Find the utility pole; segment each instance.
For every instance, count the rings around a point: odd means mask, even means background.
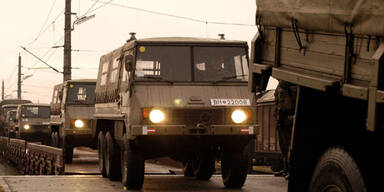
[[[17,87],[18,85],[17,94],[17,98],[20,99],[21,99],[21,56],[19,52],[18,63],[18,82]]]
[[[70,80],[71,78],[71,33],[72,29],[71,22],[72,11],[71,13],[71,0],[65,0],[65,26],[64,30],[65,34],[64,39],[64,57],[63,76],[63,81]]]
[[[2,99],[3,101],[5,96],[4,89],[4,80],[2,80]]]

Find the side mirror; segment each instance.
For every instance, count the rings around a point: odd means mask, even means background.
[[[134,66],[133,68],[134,59],[133,55],[126,55],[124,59],[125,63],[125,69],[128,71],[133,71]]]
[[[59,100],[62,100],[63,96],[63,92],[61,90],[60,92],[59,90],[58,95]]]

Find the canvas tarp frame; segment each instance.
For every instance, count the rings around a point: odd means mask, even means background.
[[[351,30],[350,26],[352,26],[352,33],[363,35],[384,36],[384,0],[256,0],[257,9],[256,14],[256,23],[260,25],[287,28],[292,26],[292,22],[296,22],[298,28],[310,31],[315,31],[337,33],[345,33],[345,28],[349,31]]]

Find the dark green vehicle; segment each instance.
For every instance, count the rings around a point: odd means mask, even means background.
[[[16,110],[18,105],[21,104],[28,103],[32,103],[31,101],[27,100],[12,99],[8,99],[6,100],[2,100],[0,103],[0,135],[5,135],[4,129],[6,125],[5,123],[5,119],[8,111],[12,110]]]
[[[280,82],[276,91],[279,128],[283,143],[282,148],[289,160],[289,178],[288,191],[293,192],[301,191],[318,192],[355,192],[378,191],[382,188],[383,179],[376,174],[384,171],[384,159],[380,152],[384,145],[384,34],[384,8],[382,1],[368,0],[328,1],[302,0],[257,0],[256,24],[260,29],[253,40],[249,84],[252,91],[256,93],[264,89],[271,75]]]
[[[48,144],[48,139],[50,132],[50,104],[35,104],[31,103],[29,104],[22,104],[18,106],[16,114],[16,121],[14,127],[15,133],[15,137],[28,141],[33,142],[41,142],[44,144]]]
[[[95,98],[95,89],[96,81],[91,79],[79,79],[77,80],[69,80],[61,84],[56,85],[54,88],[51,104],[51,119],[50,123],[51,127],[50,135],[51,145],[57,147],[62,147],[64,152],[64,156],[66,163],[71,163],[73,156],[73,147],[84,146],[96,148],[96,139],[93,127],[95,128],[93,119]]]
[[[246,146],[254,136],[255,129],[253,111],[255,100],[247,90],[248,68],[248,48],[246,42],[214,39],[192,38],[186,38],[182,37],[137,39],[133,36],[125,45],[101,57],[96,89],[95,117],[97,121],[99,156],[99,163],[101,174],[112,179],[122,179],[123,184],[130,189],[140,189],[144,181],[144,161],[148,159],[167,156],[184,163],[185,167],[184,172],[185,176],[193,176],[201,180],[209,180],[215,170],[215,160],[221,157],[222,175],[225,186],[231,188],[239,188],[243,186],[247,175],[248,160]]]
[[[7,112],[5,120],[5,124],[4,129],[5,135],[4,135],[5,137],[14,138],[16,135],[15,125],[16,121],[16,116],[17,110],[11,110]]]

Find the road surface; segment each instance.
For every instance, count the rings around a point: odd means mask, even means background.
[[[0,160],[0,192],[65,192],[69,191],[80,192],[99,192],[103,191],[114,192],[125,191],[122,185],[119,181],[110,181],[109,179],[101,177],[97,165],[97,151],[84,148],[79,148],[74,151],[74,158],[72,164],[66,164],[65,171],[65,175],[59,176],[21,176],[16,170]],[[142,191],[146,192],[159,191],[213,191],[218,192],[222,191],[263,192],[283,192],[287,191],[287,181],[280,177],[275,177],[271,175],[248,175],[246,182],[243,188],[238,190],[231,190],[225,189],[220,175],[215,175],[208,181],[200,181],[193,178],[187,178],[182,175],[182,169],[171,166],[166,166],[152,161],[146,163],[146,170],[144,185]]]
[[[99,192],[103,191],[114,192],[125,191],[120,182],[114,181],[113,182],[99,176],[0,176],[0,191],[3,192],[65,192],[71,191],[82,192]],[[142,191],[147,192],[158,191],[212,191],[217,192],[224,191],[261,192],[285,192],[287,187],[287,182],[283,178],[263,175],[249,175],[243,188],[238,190],[228,190],[224,188],[220,175],[214,175],[210,181],[200,181],[193,178],[186,178],[180,175],[145,175],[145,182]]]

